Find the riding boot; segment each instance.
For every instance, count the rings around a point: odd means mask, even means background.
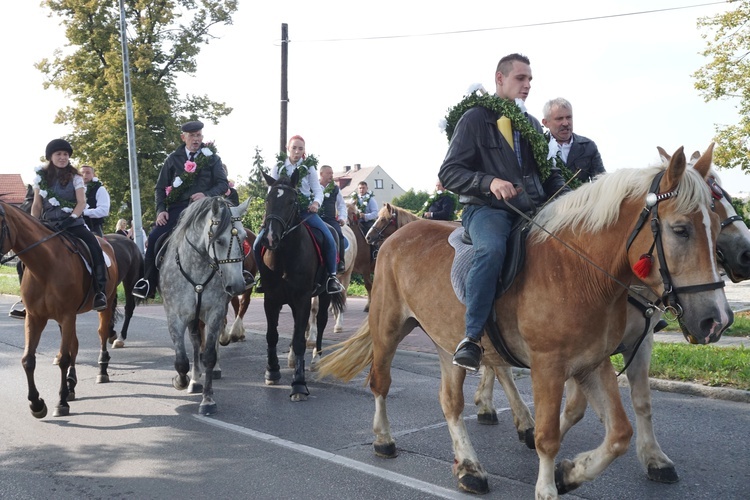
[[[337,272],[342,274],[345,270],[345,259],[344,261],[345,250],[344,248],[345,244],[343,236],[339,239],[339,243],[338,250],[339,260],[337,266]]]
[[[106,291],[107,273],[108,275],[107,269],[104,263],[96,264],[94,271],[94,279],[93,283],[95,292],[93,304],[93,309],[96,311],[101,311],[106,309],[107,305]]]

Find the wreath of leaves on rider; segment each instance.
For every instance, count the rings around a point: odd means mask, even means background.
[[[307,155],[297,166],[291,165],[287,166],[286,161],[288,157],[287,153],[282,152],[277,154],[277,170],[280,177],[285,177],[290,178],[295,169],[299,171],[299,175],[296,188],[299,190],[303,180],[309,173],[310,169],[317,169],[318,160],[313,154]],[[315,200],[312,192],[308,195],[303,194],[300,189],[298,196],[300,205],[304,210]],[[291,172],[287,171],[289,167],[293,167]]]
[[[481,106],[501,116],[505,116],[510,119],[513,128],[519,132],[521,136],[530,143],[535,161],[538,165],[541,181],[544,182],[549,178],[554,159],[565,180],[569,181],[574,175],[558,157],[548,158],[549,152],[549,142],[545,140],[544,135],[535,129],[515,102],[510,100],[501,98],[496,95],[485,94],[481,95],[482,90],[477,89],[467,95],[456,105],[449,109],[445,119],[445,132],[449,141],[454,133],[456,125],[465,112],[474,107]],[[571,189],[580,186],[580,181],[576,179],[570,183]]]
[[[352,202],[357,208],[358,212],[366,213],[368,203],[370,198],[374,197],[374,193],[371,191],[367,191],[361,198],[361,202],[357,191],[355,190],[351,195]]]
[[[217,148],[213,142],[202,144],[199,153],[193,162],[189,160],[184,163],[185,172],[180,176],[176,176],[171,185],[165,188],[166,197],[164,205],[168,208],[170,204],[174,203],[178,201],[182,193],[191,187],[198,173],[210,163],[210,158],[216,154]]]

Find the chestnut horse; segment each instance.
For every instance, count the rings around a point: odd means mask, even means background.
[[[21,297],[26,309],[25,326],[25,348],[21,361],[28,381],[28,398],[32,415],[38,419],[47,415],[47,407],[35,384],[36,351],[43,331],[49,320],[53,319],[59,324],[61,335],[59,367],[61,373],[59,397],[53,416],[65,416],[69,414],[68,399],[76,384],[75,361],[79,349],[76,328],[76,315],[92,310],[93,297],[91,273],[87,269],[82,257],[87,251],[82,243],[74,244],[58,232],[49,229],[35,218],[15,207],[0,201],[0,255],[12,250],[26,266],[20,288]],[[103,250],[111,262],[108,272],[106,292],[108,307],[99,313],[99,329],[100,346],[98,383],[110,382],[107,370],[110,357],[107,348],[109,329],[114,309],[118,272],[113,249],[106,240],[98,238]]]
[[[537,214],[527,242],[525,266],[506,293],[496,301],[493,316],[509,351],[521,362],[530,366],[536,417],[535,444],[540,463],[535,497],[548,500],[596,478],[615,458],[625,453],[633,432],[623,408],[610,356],[621,342],[626,322],[629,284],[637,278],[632,268],[645,255],[655,254],[655,265],[641,281],[663,300],[652,304],[677,313],[687,340],[703,344],[717,341],[733,319],[714,257],[719,225],[718,216],[711,211],[710,194],[705,182],[711,159],[702,157],[692,170],[680,148],[666,166],[617,170],[547,205]],[[453,293],[423,294],[423,289],[451,290],[450,271],[455,252],[447,242],[455,224],[424,220],[409,225],[386,240],[381,249],[373,288],[372,311],[357,333],[321,361],[319,373],[349,380],[370,364],[369,382],[376,401],[374,423],[376,455],[391,457],[397,454],[386,411],[386,399],[391,384],[390,367],[399,342],[417,325],[437,344],[442,376],[440,400],[453,443],[454,471],[463,490],[480,493],[488,491],[487,476],[470,442],[462,416],[465,370],[452,364],[452,352],[463,336],[465,307]],[[606,434],[600,447],[554,465],[560,446],[560,412],[565,381],[573,376],[604,424]],[[498,366],[502,360],[485,336],[485,365]],[[649,220],[651,232],[643,228]]]
[[[356,244],[357,251],[354,258],[354,262],[353,273],[357,273],[362,275],[368,299],[364,309],[365,313],[369,311],[373,279],[373,275],[375,268],[375,261],[372,257],[370,246],[366,241],[364,228],[360,224],[357,214],[357,209],[355,205],[347,202],[347,212],[349,225],[355,235],[357,246]]]
[[[421,218],[409,211],[386,202],[381,208],[378,213],[378,217],[374,222],[367,234],[364,236],[367,242],[372,245],[379,244],[394,232],[409,223],[420,219]]]

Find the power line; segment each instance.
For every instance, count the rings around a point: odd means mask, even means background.
[[[721,1],[685,6],[626,13],[599,16],[565,20],[516,25],[488,28],[483,28],[453,31],[416,34],[388,35],[378,36],[326,39],[293,40],[297,43],[318,43],[391,39],[424,37],[486,32],[555,25],[583,22],[607,19],[665,12],[689,9],[708,6],[731,3],[737,0],[726,0]]]

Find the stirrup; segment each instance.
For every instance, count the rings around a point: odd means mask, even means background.
[[[245,283],[245,291],[249,290],[256,285],[256,281],[254,276],[248,271],[243,270],[243,276]]]
[[[149,281],[142,277],[134,286],[131,293],[134,296],[141,299],[147,299],[150,289],[150,285]]]
[[[326,292],[329,294],[335,294],[345,292],[343,285],[339,281],[335,275],[330,275],[326,283]]]
[[[106,295],[102,292],[97,292],[94,297],[93,304],[93,309],[96,311],[101,311],[106,310],[107,304]]]

